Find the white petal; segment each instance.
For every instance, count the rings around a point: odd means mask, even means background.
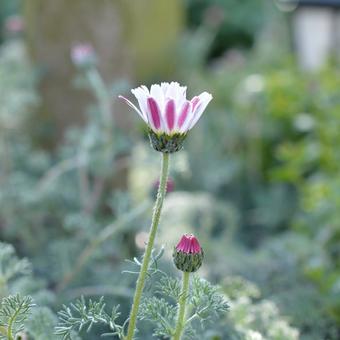
[[[147,114],[147,110],[148,110],[147,106],[147,102],[148,92],[149,92],[146,87],[144,86],[135,89],[132,89],[131,91],[135,96],[138,101],[140,109],[140,110],[145,118],[146,120]],[[146,88],[146,90],[145,91],[144,87]]]
[[[179,84],[176,82],[171,82],[168,87],[167,89],[166,96],[168,98],[174,99],[176,100],[178,92],[179,92]]]
[[[140,88],[145,91],[146,95],[149,95],[150,94],[148,89],[145,85],[141,85]]]
[[[140,115],[143,120],[147,123],[147,119],[146,118],[143,114],[133,103],[123,96],[119,95],[121,96],[118,96],[118,98],[122,99],[132,108]]]
[[[186,91],[187,87],[180,87],[179,91],[177,95],[176,102],[176,106],[177,108],[181,108],[186,101]]]
[[[170,84],[167,82],[162,82],[161,84],[161,88],[164,96],[164,98],[167,92],[167,90]]]
[[[166,93],[166,99],[168,99],[170,98],[175,100],[176,106],[178,108],[182,107],[182,106],[186,99],[186,87],[182,86],[180,86],[178,82],[172,82],[169,86]]]
[[[165,101],[163,92],[160,85],[156,84],[155,84],[151,86],[150,94],[156,101],[160,110],[161,114],[162,116],[163,114],[165,105]]]
[[[186,99],[186,96],[187,86],[180,86],[181,91],[183,96],[185,96]]]
[[[193,128],[193,127],[197,122],[203,113],[209,103],[212,99],[212,95],[206,92],[204,92],[198,96],[200,100],[195,109],[193,112],[193,119],[192,119],[188,128],[189,130]]]

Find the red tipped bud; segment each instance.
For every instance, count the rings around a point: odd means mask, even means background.
[[[174,249],[173,256],[174,262],[177,268],[182,271],[187,272],[195,272],[201,267],[204,256],[204,252],[195,236],[191,234],[184,234],[181,239],[177,245]]]

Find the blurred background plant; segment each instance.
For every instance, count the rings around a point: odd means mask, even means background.
[[[298,22],[305,7],[283,6],[284,1],[260,1],[206,0],[179,2],[142,0],[138,6],[132,1],[104,1],[99,5],[93,0],[68,2],[50,0],[25,2],[5,0],[0,3],[1,38],[0,61],[0,229],[1,240],[0,251],[0,333],[8,329],[8,305],[14,307],[29,296],[21,320],[13,331],[33,339],[58,339],[53,330],[58,322],[56,313],[62,306],[81,297],[98,301],[104,294],[107,310],[120,303],[119,322],[128,316],[135,276],[121,273],[126,267],[125,259],[139,255],[144,246],[157,176],[158,155],[150,151],[145,132],[137,119],[116,101],[116,96],[135,84],[148,84],[156,80],[177,80],[188,86],[190,94],[207,90],[213,94],[214,100],[197,128],[186,141],[184,150],[173,158],[171,174],[175,189],[167,196],[157,245],[166,244],[162,264],[168,273],[174,273],[171,258],[172,247],[183,232],[194,232],[199,238],[207,256],[199,275],[219,285],[230,306],[229,312],[203,333],[205,339],[301,339],[305,340],[336,339],[340,338],[340,299],[339,154],[337,150],[339,140],[340,84],[337,46],[320,67],[306,72],[299,57]],[[83,66],[71,59],[71,49],[86,43],[94,58]],[[92,339],[111,330],[104,323],[80,334],[82,339]],[[146,339],[152,329],[150,321],[140,321],[140,336]],[[312,7],[313,14],[333,9]],[[149,285],[150,295],[156,287]]]

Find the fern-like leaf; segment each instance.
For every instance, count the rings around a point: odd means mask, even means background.
[[[87,304],[84,298],[84,296],[69,307],[64,305],[62,310],[58,313],[60,322],[55,329],[55,334],[62,336],[62,340],[71,340],[73,334],[80,332],[84,329],[89,332],[95,324],[103,324],[108,326],[112,332],[103,334],[103,336],[111,335],[110,336],[116,335],[121,339],[123,335],[123,328],[115,323],[120,314],[118,311],[119,306],[113,307],[111,314],[108,314],[105,310],[106,305],[102,296],[99,301],[94,301],[90,300]]]
[[[24,324],[26,320],[30,313],[31,308],[34,306],[32,302],[32,298],[28,296],[22,297],[18,294],[17,295],[9,296],[2,299],[0,307],[0,339],[7,340],[12,340],[16,339],[17,334],[24,330],[25,326]]]
[[[171,305],[162,298],[152,297],[150,298],[145,298],[140,306],[139,317],[142,320],[146,320],[152,322],[155,326],[154,332],[154,336],[162,338],[164,337],[168,338],[172,335],[174,328],[175,321],[176,315],[176,310],[175,306]]]
[[[158,283],[156,283],[156,293],[166,296],[172,299],[176,302],[178,301],[181,293],[181,285],[180,281],[176,278],[172,278],[172,277],[166,275],[161,277]]]
[[[195,276],[192,282],[192,293],[190,297],[190,303],[193,307],[194,314],[193,315],[198,318],[202,322],[211,320],[213,317],[217,317],[226,312],[229,308],[227,301],[225,299],[224,295],[220,292],[220,288],[211,284],[207,281],[196,276]]]

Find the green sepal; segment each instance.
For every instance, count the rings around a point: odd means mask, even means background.
[[[173,254],[173,258],[176,268],[184,272],[195,272],[201,267],[204,256],[204,253],[202,249],[200,253],[191,254],[193,253],[185,253],[181,251],[178,251],[175,246]]]
[[[186,137],[186,133],[176,133],[169,135],[165,133],[156,134],[153,130],[149,129],[148,133],[151,145],[155,150],[160,152],[167,153],[173,153],[179,151],[183,148],[183,143]]]

